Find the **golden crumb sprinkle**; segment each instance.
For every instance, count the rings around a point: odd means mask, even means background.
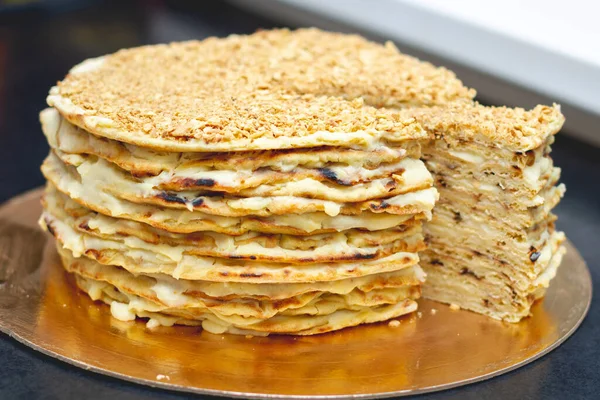
[[[565,120],[558,105],[549,106],[539,105],[529,111],[522,108],[494,107],[489,107],[477,104],[468,105],[464,104],[452,104],[444,107],[420,108],[403,110],[403,115],[416,118],[426,130],[437,138],[449,141],[471,141],[494,147],[504,147],[514,151],[527,151],[538,147],[544,144],[549,136],[556,134],[561,128]]]
[[[410,139],[421,134],[417,124],[397,111],[376,108],[381,107],[401,108],[416,106],[432,106],[454,101],[470,101],[475,92],[463,86],[452,72],[401,54],[392,44],[382,45],[371,42],[359,36],[325,32],[316,29],[286,30],[260,31],[250,36],[233,35],[228,37],[127,49],[98,59],[89,60],[73,68],[69,74],[51,90],[48,103],[58,109],[68,120],[93,133],[127,142],[157,147],[164,143],[177,143],[174,148],[203,151],[205,146],[221,151],[226,150],[229,143],[257,143],[256,149],[271,148],[273,143],[259,143],[259,138],[278,143],[281,148],[298,146],[278,138],[313,135],[317,132],[360,132],[384,134],[402,132],[401,139]]]
[[[453,304],[450,304],[449,308],[454,311],[456,311],[460,310],[460,306],[456,305],[458,304],[451,303]]]
[[[401,325],[400,321],[396,320],[391,320],[390,322],[389,320],[388,326],[395,328],[400,326]]]

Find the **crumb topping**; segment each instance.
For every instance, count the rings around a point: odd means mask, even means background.
[[[83,128],[99,134],[105,129],[134,135],[180,141],[201,140],[206,143],[227,142],[243,139],[272,138],[312,134],[317,131],[354,132],[359,131],[398,132],[415,123],[396,110],[380,109],[376,107],[432,106],[453,101],[471,101],[474,91],[463,86],[452,72],[402,54],[391,44],[382,45],[371,42],[359,36],[325,32],[316,29],[284,30],[261,31],[249,36],[232,35],[228,37],[127,49],[99,59],[89,60],[75,67],[51,92],[48,102],[64,114],[72,113],[93,118],[93,123],[84,122]]]
[[[407,117],[413,117],[418,120],[426,131],[438,138],[448,141],[472,141],[495,147],[503,147],[516,151],[525,151],[536,148],[544,144],[549,137],[557,133],[561,128],[565,119],[560,110],[560,106],[556,104],[552,106],[539,105],[529,111],[522,108],[490,107],[477,104],[470,105],[460,104],[451,104],[443,107],[420,108],[403,110],[403,114]]]

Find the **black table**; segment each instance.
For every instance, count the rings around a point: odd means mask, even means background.
[[[223,2],[164,1],[142,2],[62,1],[60,10],[40,5],[0,12],[0,198],[1,202],[26,190],[44,184],[38,167],[49,149],[40,130],[37,114],[45,105],[45,97],[49,88],[66,73],[71,66],[84,59],[112,52],[120,48],[152,43],[252,32],[259,28],[277,27],[278,23],[249,14]],[[543,358],[518,370],[491,380],[461,388],[419,397],[438,399],[457,398],[464,399],[547,398],[558,399],[598,398],[600,389],[600,308],[595,298],[588,316],[578,331],[562,346]],[[4,335],[0,335],[0,399],[82,398],[107,399],[125,398],[142,399],[150,398],[183,399],[191,396],[136,385],[84,371],[35,352]],[[557,208],[559,229],[564,230],[588,263],[595,283],[600,279],[600,149],[578,142],[563,134],[558,137],[553,154],[556,164],[563,168],[563,179],[568,189],[566,197]]]

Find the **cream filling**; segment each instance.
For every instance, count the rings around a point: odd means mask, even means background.
[[[462,150],[461,151],[457,150],[448,150],[448,153],[454,157],[467,162],[467,163],[480,164],[484,162],[485,158],[478,153]]]
[[[514,182],[522,181],[525,186],[539,190],[541,189],[540,184],[543,178],[550,170],[551,178],[557,175],[556,168],[552,169],[553,165],[551,158],[540,154],[535,159],[533,165],[522,168],[523,178],[510,178]],[[483,165],[487,162],[492,162],[498,164],[500,169],[509,171],[512,167],[512,162],[503,158],[493,159],[487,158],[476,152],[464,150],[445,150],[433,149],[432,154],[446,152],[456,158],[471,164]],[[484,183],[473,182],[473,186],[492,193],[500,193],[503,189],[495,185],[488,185]],[[440,171],[448,169],[434,160],[426,161],[437,170]],[[463,178],[467,180],[473,178]],[[557,173],[560,174],[560,168]]]

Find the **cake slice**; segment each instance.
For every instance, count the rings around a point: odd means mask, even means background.
[[[436,138],[423,145],[423,159],[432,174],[441,197],[434,210],[433,218],[424,228],[428,246],[421,258],[421,264],[428,275],[423,290],[424,297],[458,306],[510,322],[516,322],[528,315],[533,302],[542,296],[549,282],[554,276],[565,249],[560,245],[564,240],[564,233],[555,231],[552,209],[560,200],[565,190],[564,185],[557,185],[561,170],[554,166],[549,155],[554,136],[565,122],[559,107],[539,106],[529,111],[516,108],[453,105],[449,107],[411,110],[411,114]]]

